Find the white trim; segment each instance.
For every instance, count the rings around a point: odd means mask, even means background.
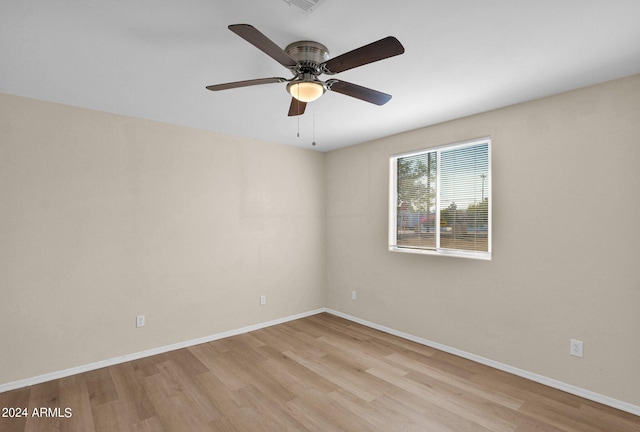
[[[389,160],[389,216],[388,220],[389,226],[389,239],[388,244],[391,245],[395,244],[397,240],[397,225],[398,227],[397,211],[396,207],[398,202],[398,197],[396,185],[397,173],[397,159],[391,158]]]
[[[640,406],[635,405],[622,401],[569,384],[531,372],[502,363],[480,356],[454,348],[380,325],[346,314],[330,309],[326,309],[326,312],[359,324],[397,336],[451,354],[533,381],[568,393],[624,411],[635,415],[640,416]]]
[[[402,247],[395,245],[389,245],[389,251],[394,252],[418,254],[442,256],[450,256],[460,258],[464,258],[484,260],[491,260],[492,257],[490,252],[458,250],[454,249],[443,249],[439,248],[433,249],[429,249],[406,247]]]
[[[173,344],[167,345],[92,363],[16,381],[0,384],[0,393],[41,383],[70,376],[81,373],[123,363],[188,347],[221,339],[246,333],[275,325],[321,313],[326,311],[325,307],[318,309],[274,320],[220,333]]]
[[[554,388],[636,415],[640,416],[640,406],[631,404],[553,379],[508,365],[451,347],[387,327],[328,308],[321,308],[314,310],[270,321],[191,340],[139,352],[80,366],[21,380],[0,384],[0,393],[78,374],[126,362],[229,337],[246,333],[275,325],[325,312],[371,328],[455,355]]]

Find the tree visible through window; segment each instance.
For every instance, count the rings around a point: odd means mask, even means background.
[[[490,259],[490,242],[490,138],[391,157],[392,184],[391,193],[390,249],[411,252],[448,254]]]

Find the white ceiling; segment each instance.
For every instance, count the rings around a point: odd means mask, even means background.
[[[0,92],[23,96],[290,145],[326,151],[640,72],[640,0],[326,0],[311,14],[280,0],[0,0]],[[307,113],[299,118],[287,116],[290,99],[283,83],[211,92],[204,86],[224,82],[275,76],[291,77],[289,71],[226,28],[229,24],[250,23],[282,47],[297,40],[314,40],[327,45],[333,57],[392,34],[404,44],[406,54],[341,73],[337,78],[392,94],[394,98],[382,108],[332,91],[307,106]]]

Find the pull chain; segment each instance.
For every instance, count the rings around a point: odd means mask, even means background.
[[[312,137],[312,146],[314,146],[316,145],[315,136],[315,107],[314,105],[313,112],[313,120]]]

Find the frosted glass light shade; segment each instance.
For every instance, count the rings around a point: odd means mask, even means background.
[[[310,102],[315,100],[319,98],[324,93],[325,89],[323,85],[319,83],[315,82],[310,82],[304,81],[290,84],[287,88],[290,94],[295,98],[302,102]]]

